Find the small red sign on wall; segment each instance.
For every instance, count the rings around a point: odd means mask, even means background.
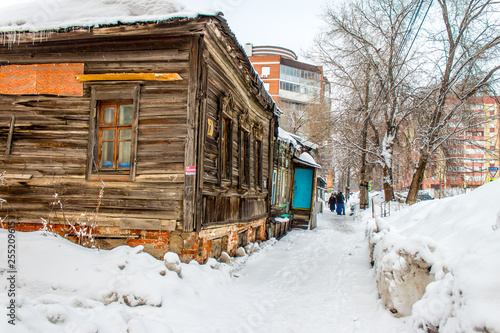
[[[185,174],[188,175],[196,175],[196,166],[186,166],[185,169]]]

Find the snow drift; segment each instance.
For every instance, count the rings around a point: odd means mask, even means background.
[[[369,239],[380,296],[385,306],[398,316],[411,316],[415,328],[429,332],[500,332],[500,301],[500,229],[500,179],[461,196],[439,200],[421,202],[399,212],[389,218],[372,220],[368,227]]]
[[[231,259],[230,265],[219,262],[212,258],[203,266],[194,261],[188,264],[181,263],[177,255],[171,252],[165,255],[163,262],[142,251],[142,246],[133,247],[123,246],[109,250],[87,249],[60,237],[41,232],[16,232],[16,314],[15,325],[10,325],[4,317],[0,322],[0,332],[75,332],[79,333],[94,332],[171,332],[183,327],[188,331],[203,332],[207,326],[215,326],[215,320],[232,320],[202,316],[208,303],[220,306],[233,297],[247,297],[232,290],[233,275],[250,257],[245,253],[243,257]],[[12,298],[8,293],[7,246],[8,231],[0,228],[0,308],[6,309]],[[271,247],[277,241],[273,239],[264,243],[248,245],[248,253]]]

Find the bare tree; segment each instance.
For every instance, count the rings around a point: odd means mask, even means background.
[[[297,108],[292,108],[285,104],[279,105],[280,109],[283,113],[280,124],[281,127],[288,132],[298,135],[318,145],[318,151],[323,152],[314,156],[316,161],[321,165],[327,169],[332,168],[331,139],[334,128],[330,100],[327,93],[325,96],[319,93],[310,98],[308,102],[301,105]]]
[[[500,68],[498,61],[491,61],[498,58],[500,40],[498,16],[499,3],[493,0],[437,0],[440,11],[442,30],[430,35],[432,44],[429,52],[434,58],[434,67],[429,72],[440,73],[436,78],[430,78],[426,88],[426,99],[432,105],[428,111],[427,120],[421,128],[420,139],[419,156],[406,202],[410,204],[416,202],[418,191],[422,183],[426,167],[433,154],[451,135],[447,132],[450,123],[459,124],[463,123],[461,110],[466,102],[478,92],[485,88]],[[460,126],[455,126],[456,130],[460,130]]]
[[[383,172],[383,184],[386,201],[393,199],[393,155],[398,133],[410,114],[416,110],[407,82],[413,71],[408,65],[412,56],[407,57],[407,43],[410,38],[408,32],[414,18],[419,1],[366,0],[357,0],[339,10],[327,9],[325,17],[331,31],[317,38],[314,56],[327,65],[333,78],[333,83],[338,87],[339,93],[336,128],[340,134],[336,139],[337,144],[355,152],[360,158],[359,176],[361,195],[360,207],[367,207],[365,202],[370,169],[377,165]]]

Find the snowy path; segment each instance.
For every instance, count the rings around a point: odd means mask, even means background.
[[[311,231],[299,230],[291,231],[278,242],[269,241],[261,245],[261,250],[248,257],[238,258],[233,263],[242,268],[231,276],[227,266],[216,268],[194,262],[182,265],[182,279],[176,273],[164,272],[165,264],[142,252],[140,248],[120,247],[110,251],[100,251],[82,248],[65,240],[38,233],[17,233],[19,249],[23,259],[19,268],[17,325],[13,327],[0,320],[0,332],[23,333],[27,332],[122,333],[317,333],[325,332],[342,333],[410,333],[403,320],[394,318],[380,305],[370,264],[364,224],[347,216],[340,216],[327,212],[319,216],[317,228]],[[0,306],[5,309],[10,302],[5,291],[7,280],[0,274]],[[6,262],[6,252],[0,250],[0,262]],[[7,231],[0,234],[0,245],[6,239]],[[130,301],[145,302],[130,307]]]
[[[369,260],[367,243],[364,238],[364,226],[349,217],[326,212],[320,215],[317,228],[312,231],[292,231],[277,244],[266,251],[262,251],[250,259],[239,273],[239,278],[234,287],[247,294],[244,302],[236,302],[232,305],[237,309],[239,326],[235,329],[233,320],[230,327],[216,327],[214,332],[380,332],[409,332],[403,320],[394,318],[378,304],[376,287]]]

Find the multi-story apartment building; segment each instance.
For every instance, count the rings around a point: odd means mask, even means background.
[[[490,181],[500,177],[499,171],[500,163],[500,96],[495,97],[486,97],[484,106],[488,121],[485,126],[486,127],[485,142],[486,140],[485,167],[487,167],[490,178],[487,180]]]
[[[298,118],[303,119],[303,113],[308,112],[311,106],[324,105],[329,106],[330,98],[330,84],[324,75],[322,66],[317,66],[298,61],[297,55],[292,51],[285,48],[274,46],[255,46],[249,43],[245,45],[245,50],[257,73],[258,73],[266,88],[276,103],[279,109],[284,113],[280,124],[290,131],[294,132],[294,126],[293,122]]]
[[[276,46],[257,46],[250,43],[245,45],[245,50],[255,70],[263,82],[265,87],[275,102],[282,114],[279,121],[280,127],[289,132],[315,142],[323,153],[322,155],[316,155],[317,160],[323,167],[321,175],[327,178],[331,163],[331,159],[327,153],[328,149],[323,149],[324,138],[328,136],[331,129],[326,118],[331,116],[330,109],[330,83],[324,75],[322,66],[317,66],[298,61],[297,55],[291,50]]]
[[[423,184],[423,189],[476,188],[499,177],[500,155],[500,97],[477,96],[467,106],[471,112],[477,115],[478,124],[468,128],[450,144],[446,148],[446,154],[442,150],[429,167]]]

